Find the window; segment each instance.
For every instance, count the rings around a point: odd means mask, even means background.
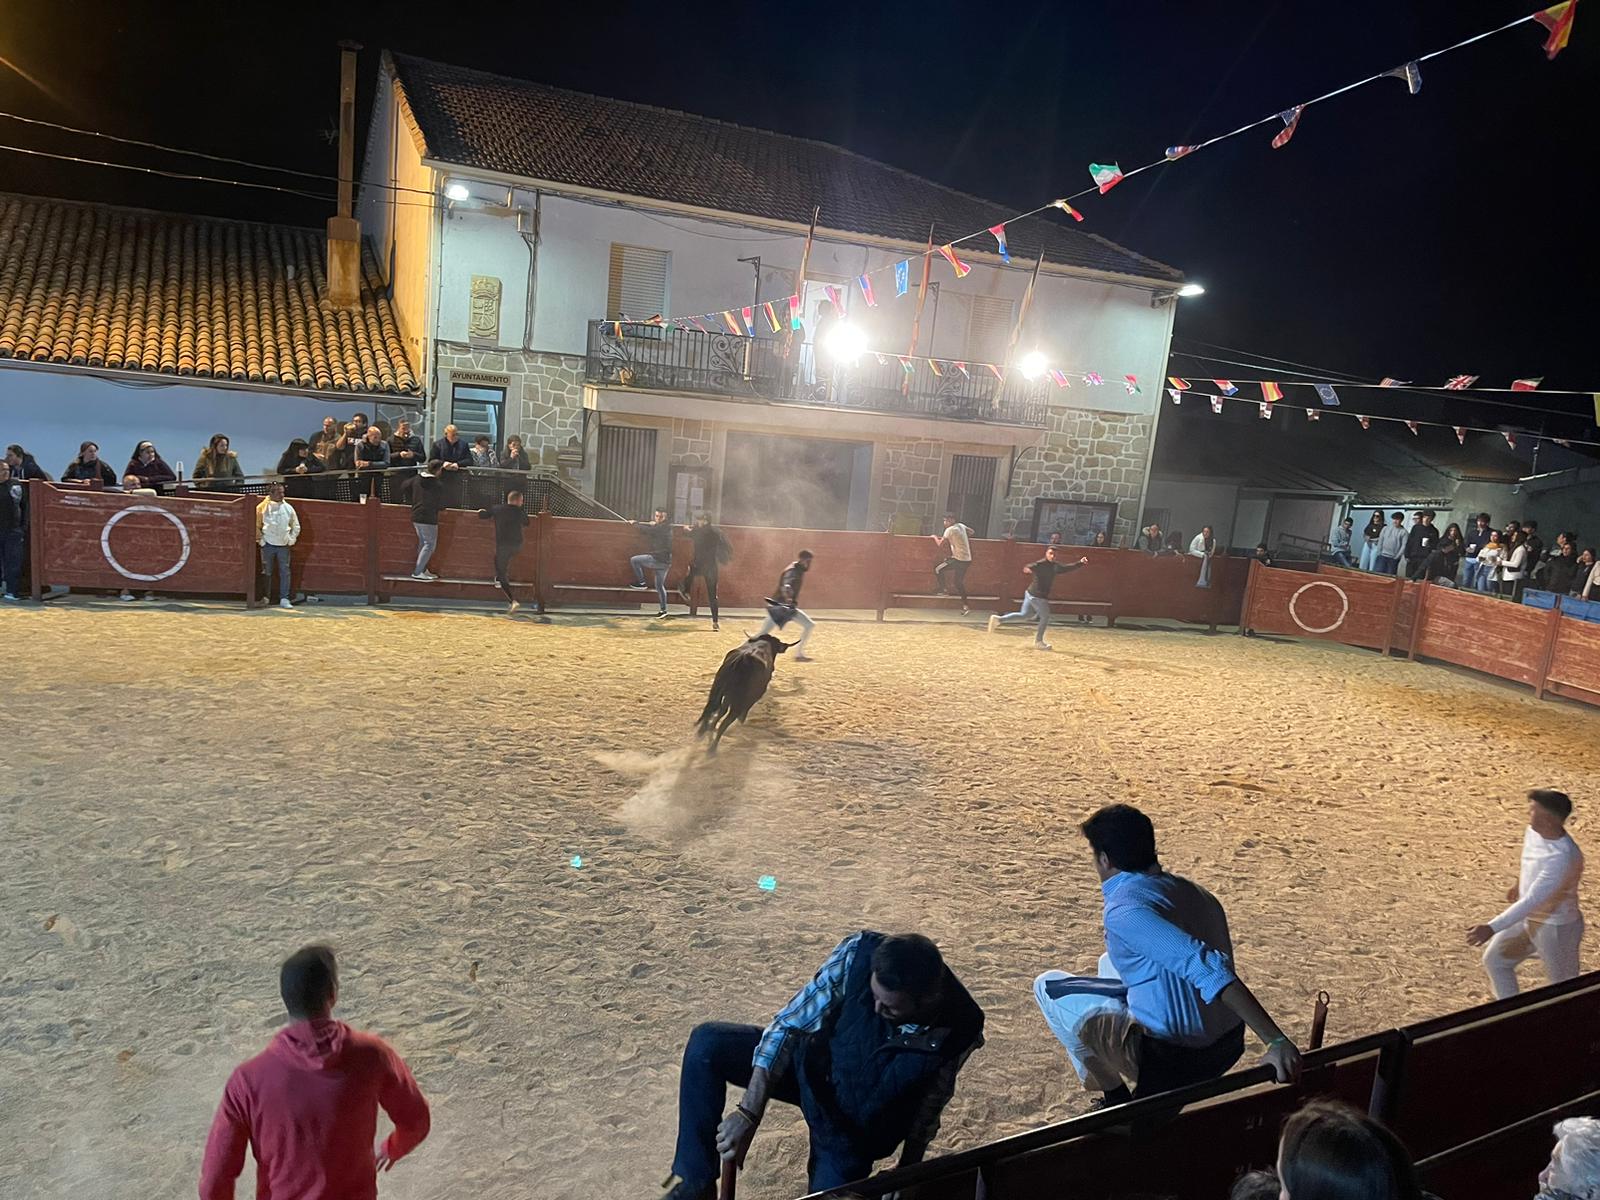
[[[958,520],[972,529],[980,539],[987,536],[996,481],[997,458],[991,456],[954,454],[951,461],[950,482],[946,510],[955,514]]]
[[[1013,315],[1013,302],[1006,298],[975,296],[972,301],[968,340],[969,361],[999,363],[1004,360],[1012,331]]]
[[[653,316],[666,313],[668,280],[670,269],[670,253],[666,251],[613,243],[610,249],[610,258],[606,318],[610,320],[629,319],[641,321]]]
[[[654,499],[657,429],[602,425],[599,435],[595,498],[598,503],[616,514],[632,520],[650,520]]]
[[[471,445],[478,435],[485,434],[491,439],[491,444],[496,447],[503,445],[504,423],[503,419],[506,388],[456,384],[452,388],[451,423],[455,424],[463,441]]]

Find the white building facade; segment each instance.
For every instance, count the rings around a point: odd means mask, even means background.
[[[385,56],[367,150],[358,215],[383,271],[408,350],[428,384],[432,433],[453,421],[466,435],[520,436],[531,457],[630,519],[662,504],[684,520],[701,509],[728,523],[925,531],[952,510],[988,537],[1060,529],[1081,540],[1096,528],[1131,537],[1146,487],[1179,273],[1057,222],[1036,218],[1008,225],[1009,265],[987,234],[956,249],[972,270],[962,279],[936,254],[918,322],[924,242],[905,235],[912,224],[945,241],[1004,219],[1004,210],[830,146],[398,56]],[[869,349],[852,363],[837,362],[815,342],[831,295]],[[795,293],[813,197],[821,210],[801,290],[804,338],[786,351],[788,297]],[[1070,386],[1021,373],[1021,355],[1037,349]],[[729,333],[719,314],[750,306],[755,332]],[[1027,319],[1011,345],[1040,246],[1044,254]],[[909,288],[897,297],[893,264],[910,258]],[[869,272],[877,304],[869,306],[855,279]],[[654,316],[685,317],[680,327],[647,324]],[[783,328],[775,334],[763,306],[770,301]]]

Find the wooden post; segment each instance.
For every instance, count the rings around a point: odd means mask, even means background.
[[[44,526],[43,501],[48,485],[45,481],[36,479],[27,481],[26,491],[29,507],[29,517],[31,597],[36,603],[42,600],[44,584],[44,566],[46,558],[43,534]]]
[[[553,531],[551,526],[552,516],[549,507],[549,497],[547,492],[542,499],[541,508],[534,522],[535,536],[535,565],[534,588],[536,610],[541,615],[546,612],[546,604],[545,593],[549,543]]]
[[[1417,658],[1416,651],[1425,616],[1428,596],[1433,585],[1425,579],[1418,586],[1419,588],[1407,650],[1407,657],[1414,663]]]
[[[1397,576],[1395,580],[1395,586],[1392,590],[1389,608],[1389,615],[1382,655],[1386,657],[1391,655],[1398,616],[1400,599],[1403,593],[1404,580]]]
[[[1540,662],[1538,678],[1535,683],[1535,698],[1542,700],[1548,685],[1548,677],[1552,664],[1560,632],[1561,610],[1561,598],[1557,597],[1555,603],[1550,611],[1549,625]]]
[[[1251,630],[1250,622],[1251,618],[1251,607],[1257,579],[1257,571],[1260,566],[1259,561],[1252,556],[1247,564],[1247,579],[1245,593],[1242,603],[1239,631],[1240,635],[1248,636]]]
[[[885,618],[885,612],[890,602],[891,557],[893,552],[894,536],[892,522],[884,532],[884,549],[881,557],[879,579],[879,601],[876,619],[881,623]]]
[[[363,506],[367,512],[367,554],[365,571],[369,605],[377,605],[379,596],[379,563],[378,540],[380,525],[380,511],[381,505],[376,496],[370,496]]]
[[[244,511],[246,526],[245,542],[246,552],[246,567],[245,596],[247,609],[255,607],[258,598],[257,587],[259,573],[258,568],[258,549],[255,538],[255,506],[247,499],[235,501],[236,505]],[[282,585],[285,590],[285,597],[292,599],[292,585],[286,579]],[[270,600],[270,591],[271,581],[269,580],[266,599]],[[292,569],[288,574],[292,579]]]

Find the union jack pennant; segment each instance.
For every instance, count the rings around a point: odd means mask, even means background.
[[[1129,374],[1124,376],[1124,382],[1125,390],[1128,395],[1133,395],[1142,394],[1136,376]]]
[[[1168,381],[1172,388],[1181,391],[1189,389],[1191,385],[1187,380],[1177,377],[1168,377]]]
[[[1272,139],[1271,146],[1275,149],[1281,148],[1289,143],[1296,129],[1305,105],[1297,105],[1278,114],[1285,127]]]
[[[1235,396],[1238,392],[1238,388],[1228,380],[1222,379],[1215,379],[1211,382],[1221,390],[1224,396],[1231,397]]]
[[[862,274],[856,279],[863,294],[865,302],[870,308],[877,305],[871,281],[868,274]]]
[[[938,248],[939,252],[950,264],[954,270],[957,278],[963,278],[972,271],[970,266],[958,258],[953,249],[953,244],[946,244]]]
[[[1212,410],[1215,414],[1222,414],[1224,405],[1224,398],[1219,396],[1210,396],[1210,402]]]
[[[1005,224],[1001,223],[989,228],[989,232],[994,236],[998,244],[998,252],[1003,261],[1008,264],[1011,260],[1009,255],[1005,231]]]
[[[1449,379],[1444,386],[1445,390],[1466,390],[1472,387],[1479,377],[1475,375],[1459,375]]]
[[[1104,381],[1103,377],[1097,373],[1091,372],[1082,374],[1082,379],[1085,384],[1096,386],[1102,385]]]

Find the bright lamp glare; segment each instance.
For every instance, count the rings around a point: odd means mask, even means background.
[[[867,338],[862,330],[847,322],[839,322],[827,334],[825,340],[825,348],[832,357],[845,361],[853,361],[866,351]]]
[[[470,196],[470,192],[466,185],[459,182],[450,182],[445,189],[445,194],[448,200],[459,202],[467,200]]]
[[[1181,297],[1195,297],[1204,294],[1205,288],[1201,284],[1191,282],[1184,285],[1178,290],[1177,295]]]
[[[1019,367],[1024,377],[1031,380],[1037,378],[1044,373],[1048,365],[1045,355],[1038,351],[1031,351],[1023,356],[1019,363]]]

